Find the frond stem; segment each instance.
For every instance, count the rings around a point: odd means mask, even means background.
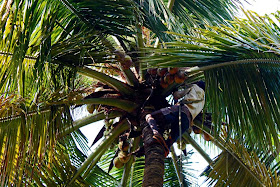
[[[82,127],[91,123],[93,123],[102,120],[106,118],[107,119],[112,119],[121,116],[122,114],[121,112],[117,111],[110,112],[107,116],[104,112],[105,111],[101,111],[101,112],[93,114],[90,115],[81,119],[74,121],[72,126],[65,129],[60,135],[60,137],[62,137],[73,132],[78,129]]]
[[[121,94],[126,95],[132,95],[134,92],[134,90],[128,85],[123,82],[120,81],[107,75],[97,71],[89,68],[87,67],[76,67],[76,68],[78,72],[79,73],[89,77],[94,78],[101,81],[101,82],[105,83],[119,91],[120,91]]]
[[[173,7],[175,2],[175,0],[169,0],[168,3],[167,8],[172,12]]]
[[[13,56],[14,54],[13,53],[0,51],[0,55],[5,56],[3,55],[8,56]],[[23,57],[26,59],[33,60],[37,60],[37,57],[29,56],[27,55]]]
[[[77,101],[71,101],[65,100],[56,102],[48,103],[50,105],[63,105],[67,104],[72,105],[92,104],[95,104],[100,105],[98,104],[105,105],[115,107],[123,110],[129,112],[133,112],[138,106],[137,104],[128,100],[113,98],[88,98],[90,99],[85,99]]]
[[[210,165],[212,164],[212,160],[206,152],[198,145],[195,141],[188,133],[184,133],[182,137],[194,147],[200,154],[208,163]]]
[[[173,144],[170,148],[171,152],[170,150],[171,154],[172,160],[175,168],[178,179],[180,184],[183,184],[183,180],[182,173],[181,174],[180,170],[177,160],[178,162],[178,158],[176,154],[175,155],[175,150]]]
[[[246,59],[242,60],[232,61],[226,62],[215,64],[210,65],[206,66],[198,67],[198,66],[191,68],[187,70],[185,71],[189,73],[194,73],[200,71],[206,71],[212,69],[221,67],[225,66],[241,64],[276,64],[280,65],[280,59]]]
[[[140,24],[136,24],[136,30],[137,42],[138,48],[140,51],[140,57],[144,57],[145,55],[143,51],[142,51],[144,48],[144,41],[142,35],[142,29]],[[137,64],[139,69],[139,73],[140,79],[144,79],[145,73],[146,63],[140,63],[138,62]],[[136,23],[139,23],[139,20],[137,20],[138,22]]]

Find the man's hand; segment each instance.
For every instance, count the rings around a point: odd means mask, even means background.
[[[187,94],[189,89],[185,89],[187,90],[178,91],[174,92],[173,96],[175,100],[177,100],[183,97]]]

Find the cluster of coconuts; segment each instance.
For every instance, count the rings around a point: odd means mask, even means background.
[[[184,71],[179,69],[180,68],[174,68],[168,67],[170,68],[151,68],[147,69],[147,73],[153,77],[157,77],[159,81],[161,87],[165,89],[166,88],[170,85],[174,83],[181,84],[185,81],[186,77]]]
[[[125,141],[120,141],[118,145],[118,146],[120,150],[117,157],[114,160],[114,166],[119,169],[120,168],[126,163],[130,160],[131,156],[128,152],[130,146],[129,142]]]

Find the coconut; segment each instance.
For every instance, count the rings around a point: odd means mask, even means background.
[[[173,83],[174,81],[174,76],[172,74],[168,73],[167,73],[164,78],[164,82],[165,82],[169,85]]]
[[[126,141],[120,141],[118,145],[119,149],[123,151],[128,151],[129,147],[129,143]]]
[[[181,84],[185,81],[185,77],[184,72],[180,71],[178,71],[177,74],[176,73],[174,78],[176,83]]]
[[[173,75],[177,73],[179,69],[180,68],[170,68],[169,66],[168,71],[169,73]]]
[[[119,169],[124,165],[124,163],[120,161],[121,160],[117,157],[116,157],[113,162],[114,162],[114,166]]]
[[[203,131],[199,128],[195,126],[192,126],[193,132],[196,134],[201,134],[202,132]]]
[[[203,133],[203,138],[207,141],[211,141],[212,139],[212,137],[208,134],[207,133]]]
[[[166,68],[158,68],[157,71],[157,75],[161,77],[165,77],[164,76],[168,71],[168,69]]]
[[[121,61],[121,66],[124,68],[122,69],[126,69],[125,70],[130,68],[132,64],[132,60],[130,56],[129,55],[125,55],[124,59],[125,60]]]
[[[95,105],[93,104],[87,104],[87,111],[92,114],[95,108]]]
[[[130,159],[131,155],[128,155],[127,152],[121,151],[118,153],[118,156],[119,160],[123,163],[127,163]]]
[[[125,52],[122,50],[115,50],[115,53],[118,61],[120,61],[124,60],[125,56]]]
[[[163,78],[160,78],[160,86],[165,89],[166,88],[168,87],[168,83],[165,82]]]

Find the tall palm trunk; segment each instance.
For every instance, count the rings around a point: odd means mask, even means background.
[[[164,158],[165,160],[164,152],[164,148],[159,144],[152,144],[152,145],[145,147],[145,163],[144,176],[142,186],[145,187],[162,187],[163,185],[164,165]],[[143,136],[144,144],[147,145],[147,142],[151,142],[153,137],[152,129],[148,126],[146,126],[143,130]]]

